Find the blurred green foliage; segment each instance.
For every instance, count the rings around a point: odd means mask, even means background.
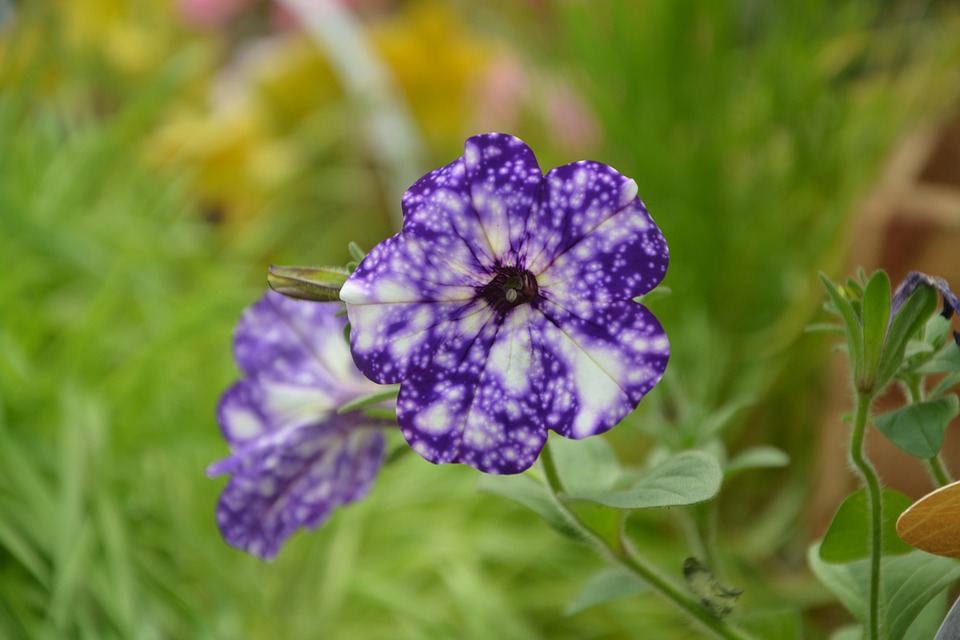
[[[563,608],[599,565],[588,550],[571,546],[518,507],[474,491],[476,473],[465,468],[435,467],[409,456],[383,473],[368,500],[343,511],[317,534],[298,535],[271,565],[226,548],[216,530],[212,512],[222,480],[207,480],[203,468],[226,451],[213,418],[218,395],[235,377],[228,338],[241,309],[260,295],[268,262],[342,264],[348,239],[369,246],[385,235],[400,194],[382,193],[351,128],[348,103],[317,116],[305,141],[314,144],[320,170],[267,201],[249,225],[229,232],[203,218],[204,204],[191,198],[189,171],[155,171],[143,158],[142,147],[182,96],[197,91],[195,68],[209,54],[185,35],[164,36],[181,51],[133,80],[104,75],[102,65],[68,51],[56,38],[38,49],[33,35],[56,23],[52,10],[22,16],[37,23],[7,25],[3,52],[32,47],[27,58],[0,57],[0,255],[0,638],[696,638],[684,620],[648,595],[563,617]],[[651,304],[669,331],[674,352],[668,377],[630,424],[610,434],[625,460],[640,458],[649,447],[650,422],[691,434],[726,408],[723,433],[728,444],[772,442],[792,454],[791,472],[771,471],[769,484],[734,482],[721,498],[725,525],[718,542],[735,552],[728,570],[747,588],[741,608],[812,608],[826,601],[802,567],[804,494],[811,475],[824,343],[801,335],[821,301],[815,274],[843,264],[846,224],[884,152],[906,127],[939,113],[957,98],[960,22],[946,7],[906,2],[700,2],[557,2],[460,7],[544,68],[568,78],[594,111],[603,138],[594,155],[632,177],[671,245],[670,296]],[[667,522],[644,515],[630,521],[631,532],[678,571],[685,554],[682,516]],[[527,119],[516,132],[536,148],[544,168],[572,160],[543,123]]]

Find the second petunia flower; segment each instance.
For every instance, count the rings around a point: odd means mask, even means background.
[[[398,422],[406,439],[421,456],[434,463],[462,462],[489,473],[519,473],[532,465],[546,442],[548,429],[575,440],[607,431],[624,418],[662,377],[669,355],[669,343],[660,322],[634,298],[654,289],[665,276],[669,257],[666,242],[638,196],[636,183],[607,165],[585,160],[555,168],[544,176],[531,149],[519,139],[500,133],[468,138],[463,157],[420,178],[403,196],[403,231],[375,247],[341,289],[341,299],[347,303],[354,360],[362,372],[377,383],[401,383],[397,407]]]

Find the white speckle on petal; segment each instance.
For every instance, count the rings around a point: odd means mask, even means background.
[[[262,427],[260,419],[251,411],[244,409],[230,409],[225,416],[225,424],[229,425],[229,429],[231,437],[237,440],[246,440],[256,436],[261,432]]]
[[[421,431],[434,435],[441,435],[446,433],[452,428],[453,424],[454,416],[442,400],[431,405],[418,413],[415,419],[415,423]]]

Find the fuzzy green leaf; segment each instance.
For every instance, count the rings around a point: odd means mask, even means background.
[[[570,496],[619,509],[639,509],[687,505],[708,501],[718,494],[723,478],[723,473],[715,457],[702,451],[684,451],[668,459],[627,489],[593,494]]]
[[[863,330],[863,341],[864,357],[862,374],[865,386],[871,386],[876,379],[877,370],[884,347],[890,314],[891,302],[890,281],[885,271],[880,270],[874,273],[867,285],[863,296],[861,321]]]
[[[359,263],[365,258],[366,254],[359,246],[357,243],[352,241],[348,243],[348,250],[353,260]]]
[[[635,297],[633,301],[647,305],[657,300],[663,299],[671,295],[672,291],[669,287],[661,285],[644,295]]]
[[[930,602],[960,577],[960,564],[955,560],[938,556],[916,550],[907,554],[883,558],[883,579],[881,583],[881,627],[891,640],[907,638],[907,633],[914,621]],[[821,583],[834,593],[846,608],[861,622],[865,621],[869,588],[870,561],[866,559],[842,564],[833,564],[822,561],[818,545],[813,545],[808,551],[808,560],[810,567]]]
[[[550,445],[554,457],[557,470],[566,494],[577,495],[607,492],[611,489],[621,473],[620,465],[613,450],[607,441],[601,437],[588,438],[583,440],[575,440],[559,437],[550,438]]]
[[[936,373],[949,373],[960,372],[960,345],[950,344],[948,346],[915,370],[919,373],[927,374]]]
[[[956,639],[960,634],[960,599],[957,599],[952,606],[943,621],[934,640],[947,640]]]
[[[783,467],[789,464],[790,457],[778,448],[770,446],[759,446],[742,452],[732,458],[725,468],[725,476],[729,478],[746,470],[750,469]]]
[[[567,517],[554,502],[545,486],[540,482],[526,474],[518,475],[494,475],[484,474],[478,482],[478,491],[499,495],[515,502],[533,511],[542,517],[550,527],[565,537],[578,541],[583,541],[580,533],[570,522]]]
[[[596,574],[586,583],[578,594],[566,607],[564,613],[569,616],[584,610],[601,604],[647,592],[651,589],[648,584],[633,574],[623,569],[607,569]]]
[[[950,389],[959,384],[960,384],[960,372],[947,375],[937,383],[936,387],[931,391],[930,396],[932,398],[939,398]]]
[[[862,625],[850,625],[842,628],[832,633],[829,640],[863,640],[864,636]]]
[[[895,317],[888,333],[886,346],[879,364],[877,379],[877,387],[883,386],[894,376],[902,363],[907,343],[924,325],[936,309],[938,298],[937,292],[931,287],[921,286],[911,295]]]
[[[850,346],[851,369],[855,379],[859,380],[863,367],[863,339],[862,330],[858,319],[850,302],[837,288],[831,280],[821,273],[820,277],[827,291],[834,306],[842,318],[846,330],[847,340]]]
[[[820,546],[820,559],[830,563],[843,563],[866,558],[869,554],[869,538],[870,516],[867,505],[867,493],[861,490],[850,495],[843,501],[835,514]],[[896,533],[896,520],[913,502],[908,497],[894,490],[883,488],[883,509],[881,526],[882,534],[882,554],[887,555],[898,555],[911,552],[913,548],[902,541]]]
[[[951,332],[951,321],[940,314],[936,314],[929,319],[924,328],[924,340],[936,350],[940,349],[946,344]]]
[[[930,458],[936,456],[942,447],[949,422],[959,414],[958,398],[954,394],[944,397],[913,404],[877,416],[872,420],[879,430],[895,445],[906,453],[919,458]]]
[[[800,640],[804,639],[802,615],[798,609],[790,608],[776,609],[765,609],[761,611],[740,612],[736,619],[737,626],[751,634],[755,638],[775,638],[779,640]],[[861,640],[858,636],[857,640]]]

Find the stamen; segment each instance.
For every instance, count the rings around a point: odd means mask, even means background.
[[[487,284],[477,289],[478,295],[484,299],[496,310],[503,313],[516,306],[531,302],[537,298],[539,290],[533,274],[518,267],[500,267],[496,271],[492,280]]]

